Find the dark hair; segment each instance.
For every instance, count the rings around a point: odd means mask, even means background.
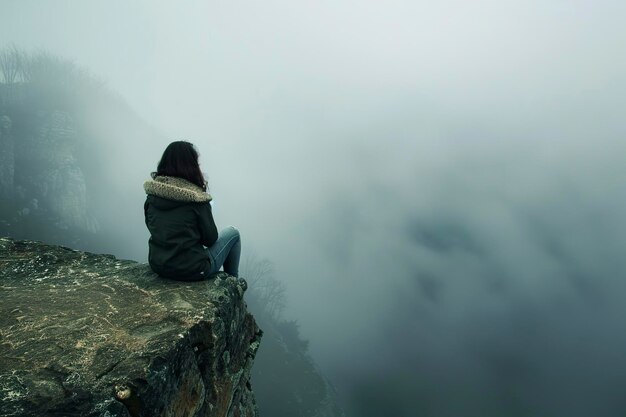
[[[165,150],[158,164],[156,171],[151,173],[152,178],[159,176],[169,176],[182,178],[192,183],[197,185],[206,191],[207,185],[198,163],[198,153],[193,144],[186,141],[176,141],[169,144]]]

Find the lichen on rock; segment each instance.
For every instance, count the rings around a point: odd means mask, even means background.
[[[241,286],[236,278],[220,272],[211,280],[190,283],[162,279],[152,273],[147,265],[30,241],[18,241],[2,238],[0,244],[0,415],[27,416],[31,415],[98,416],[256,416],[256,404],[250,383],[250,371],[262,333],[246,309]]]

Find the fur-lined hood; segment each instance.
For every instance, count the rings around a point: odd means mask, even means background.
[[[170,200],[185,202],[196,202],[198,203],[211,201],[212,197],[200,187],[184,179],[178,177],[162,176],[157,176],[152,180],[145,181],[143,185],[146,194],[155,196]]]

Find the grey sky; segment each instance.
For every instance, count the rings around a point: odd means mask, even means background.
[[[626,366],[619,356],[626,346],[623,318],[626,191],[624,110],[626,106],[626,3],[619,1],[318,1],[314,2],[270,1],[101,2],[0,0],[0,41],[29,49],[40,47],[76,61],[104,79],[167,138],[144,150],[142,158],[120,156],[117,167],[127,165],[138,190],[169,140],[187,138],[198,146],[215,200],[215,215],[220,225],[235,224],[242,230],[244,246],[275,262],[278,279],[285,280],[290,294],[287,316],[298,319],[321,368],[334,380],[355,413],[376,415],[370,391],[384,383],[388,388],[376,400],[388,409],[395,403],[397,415],[458,416],[464,409],[484,413],[534,406],[545,415],[609,416],[626,409],[613,388],[626,384]],[[144,252],[147,230],[136,241]]]

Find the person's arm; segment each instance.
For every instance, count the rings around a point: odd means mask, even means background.
[[[144,218],[146,226],[148,226],[148,209],[149,205],[148,200],[147,198],[146,201],[144,203]]]
[[[200,205],[199,213],[199,223],[200,227],[202,244],[208,247],[213,245],[217,240],[218,236],[218,232],[212,214],[211,204],[207,202]]]

